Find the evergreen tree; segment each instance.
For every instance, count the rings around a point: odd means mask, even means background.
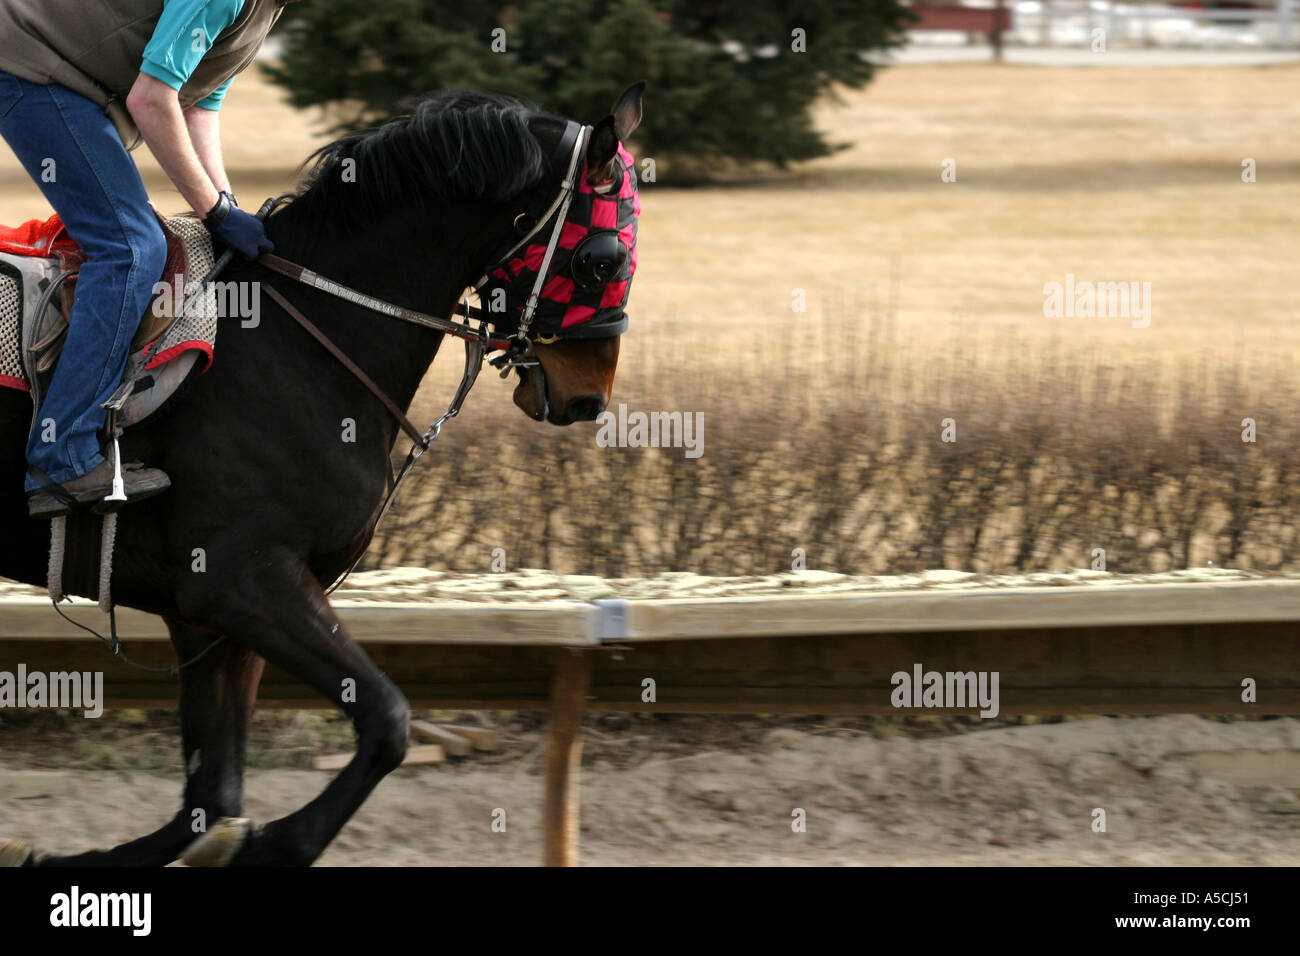
[[[437,0],[316,0],[288,7],[279,34],[285,45],[282,61],[268,70],[296,107],[331,107],[344,128],[374,123],[395,112],[410,95],[451,86],[512,93],[551,111],[591,122],[602,116],[627,83],[648,80],[646,118],[635,139],[642,155],[686,158],[699,167],[720,160],[786,163],[825,155],[835,148],[813,127],[809,107],[836,84],[858,88],[872,79],[873,67],[862,54],[898,44],[912,14],[896,0],[806,0],[798,5],[767,0],[671,0],[653,5],[645,0],[523,0],[506,6]]]

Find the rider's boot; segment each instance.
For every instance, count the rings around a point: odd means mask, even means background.
[[[164,472],[155,468],[146,468],[138,463],[124,463],[122,476],[126,500],[104,500],[113,491],[114,469],[111,459],[106,459],[89,473],[58,485],[70,500],[65,500],[50,487],[28,492],[29,516],[33,518],[53,518],[68,514],[77,506],[90,505],[93,511],[100,514],[108,514],[130,503],[146,499],[165,491],[170,485],[170,480]]]

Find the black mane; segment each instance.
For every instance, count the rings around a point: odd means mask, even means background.
[[[350,225],[376,221],[395,209],[423,214],[436,204],[454,201],[504,202],[534,186],[547,171],[547,159],[527,123],[544,115],[511,96],[453,89],[427,94],[411,102],[410,111],[378,127],[348,133],[315,151],[304,163],[307,173],[289,198],[301,214],[306,206]],[[354,160],[354,181],[344,180],[345,161]]]

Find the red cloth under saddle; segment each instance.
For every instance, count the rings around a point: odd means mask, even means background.
[[[0,226],[0,251],[14,255],[52,258],[57,256],[62,259],[65,255],[80,256],[80,248],[67,232],[59,217],[56,213],[45,221],[31,220],[17,227]]]

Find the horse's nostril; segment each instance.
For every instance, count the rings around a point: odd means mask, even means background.
[[[605,408],[605,401],[600,396],[580,396],[572,399],[567,403],[566,410],[567,417],[574,421],[593,421]]]

